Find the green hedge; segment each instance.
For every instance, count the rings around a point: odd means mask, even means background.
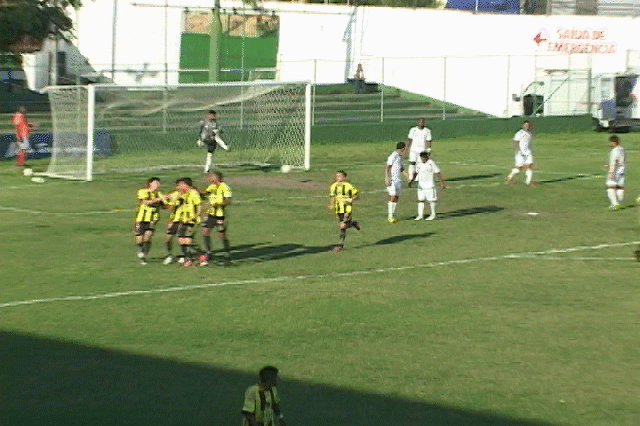
[[[348,142],[368,142],[396,140],[401,141],[406,141],[409,129],[416,124],[414,120],[379,123],[358,123],[334,125],[317,125],[312,128],[312,143],[317,144]],[[429,120],[426,125],[432,130],[433,139],[441,139],[472,136],[499,135],[512,135],[519,129],[524,118],[520,117],[506,118],[456,119],[444,120]],[[539,117],[531,119],[536,133],[555,133],[584,131],[592,129],[592,117],[588,115],[575,116]]]

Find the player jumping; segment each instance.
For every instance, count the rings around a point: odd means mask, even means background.
[[[206,146],[207,150],[206,163],[205,161],[204,172],[208,173],[210,169],[214,152],[218,145],[225,150],[230,149],[221,138],[220,135],[223,131],[217,121],[216,115],[216,111],[210,109],[203,120],[199,122],[200,126],[199,137],[197,144],[198,147]]]

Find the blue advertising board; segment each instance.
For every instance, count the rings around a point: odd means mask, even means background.
[[[28,159],[38,159],[51,157],[53,146],[53,136],[48,133],[33,133],[29,135],[30,148],[28,154]],[[102,131],[96,131],[94,134],[94,156],[110,156],[112,153],[112,141],[109,133]],[[12,134],[4,134],[0,136],[0,159],[7,160],[15,158],[17,150],[16,137]],[[86,134],[75,133],[70,136],[77,138],[76,148],[69,148],[67,155],[85,155],[87,149],[81,149],[86,146]]]

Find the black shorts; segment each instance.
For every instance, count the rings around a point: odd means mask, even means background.
[[[157,222],[136,222],[134,228],[134,232],[136,236],[140,236],[144,234],[148,231],[154,232],[155,228],[155,223]]]
[[[337,213],[336,216],[338,222],[342,222],[347,223],[351,222],[351,213]]]
[[[207,142],[205,142],[207,149],[208,152],[210,153],[214,153],[214,152],[217,147],[217,144],[214,140],[213,143]]]
[[[169,235],[176,235],[177,232],[179,227],[179,223],[177,222],[169,222],[167,225],[166,234]]]
[[[178,225],[177,232],[177,236],[180,238],[192,238],[195,225],[194,224],[180,223]]]
[[[224,216],[216,216],[208,215],[206,219],[202,224],[202,227],[212,229],[218,232],[226,232],[226,224]]]

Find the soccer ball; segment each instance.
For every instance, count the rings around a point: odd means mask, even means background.
[[[32,176],[33,174],[33,170],[29,168],[25,168],[23,171],[23,175],[26,176]]]
[[[281,168],[281,172],[284,173],[290,173],[292,170],[292,166],[288,165],[282,165]]]

